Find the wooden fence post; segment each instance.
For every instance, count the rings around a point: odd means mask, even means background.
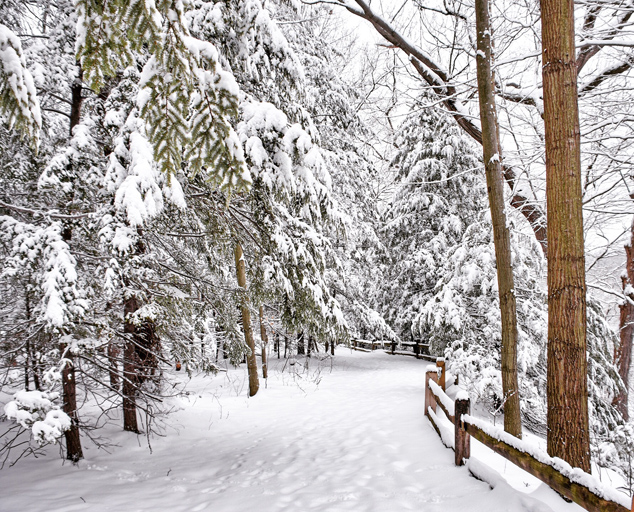
[[[437,383],[438,381],[438,375],[436,370],[433,366],[428,366],[425,377],[425,415],[429,416],[429,408],[430,406],[435,413],[436,411],[436,402],[435,397],[431,390],[429,386],[429,381],[432,380]]]
[[[446,389],[446,378],[445,363],[445,359],[443,358],[437,358],[437,362],[436,363],[437,367],[441,369],[441,371],[438,383],[444,392]]]
[[[461,466],[465,464],[465,460],[470,457],[470,436],[465,429],[464,421],[462,421],[462,414],[470,414],[470,399],[468,398],[457,397],[455,401],[455,466]]]

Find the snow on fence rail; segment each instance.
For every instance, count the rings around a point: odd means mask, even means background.
[[[429,355],[429,345],[419,340],[410,342],[400,342],[400,349],[398,343],[393,341],[379,340],[365,340],[352,338],[352,348],[356,350],[367,352],[382,349],[388,353],[394,355],[401,355],[414,356],[419,359],[426,359],[431,361],[435,361],[437,357]]]
[[[425,381],[425,412],[432,425],[446,446],[455,449],[455,464],[459,466],[464,465],[470,456],[470,438],[473,437],[500,455],[550,486],[555,491],[578,504],[589,512],[634,512],[634,500],[630,501],[625,495],[603,484],[579,468],[573,468],[563,460],[551,457],[545,453],[483,420],[470,415],[470,401],[466,391],[460,390],[453,401],[445,392],[445,367],[444,360],[439,360],[436,366],[431,365],[427,367]],[[454,427],[453,438],[450,428],[440,422],[436,412],[438,406]]]

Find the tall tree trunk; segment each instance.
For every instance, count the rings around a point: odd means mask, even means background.
[[[62,409],[71,418],[71,425],[69,429],[65,431],[67,459],[75,463],[83,458],[83,454],[80,437],[76,395],[76,383],[75,358],[71,351],[67,349],[66,344],[60,342],[60,353],[64,356],[66,360],[63,365],[62,372],[62,390],[63,404]],[[79,121],[79,117],[81,109],[81,93],[77,96],[73,93],[71,110],[76,112],[75,117],[71,116],[70,133]],[[62,232],[62,237],[65,242],[70,242],[72,235],[72,230],[69,226],[65,226]],[[81,68],[79,68],[79,86],[81,86]],[[72,87],[76,87],[75,83]]]
[[[122,386],[123,402],[123,410],[124,430],[139,433],[137,418],[136,409],[137,376],[136,351],[134,336],[136,329],[131,317],[139,308],[137,297],[132,295],[124,300],[124,326],[125,340],[123,358],[123,382]]]
[[[502,326],[502,346],[501,350],[502,384],[504,399],[504,428],[506,432],[521,438],[522,434],[517,371],[517,344],[516,301],[511,256],[510,235],[506,220],[504,196],[504,179],[501,158],[501,148],[498,135],[498,124],[494,92],[494,81],[491,64],[492,54],[491,27],[489,13],[489,0],[476,0],[477,61],[477,75],[482,133],[482,143],[486,174],[488,196],[493,228]]]
[[[251,319],[246,296],[246,293],[242,300],[241,308],[245,341],[250,351],[247,357],[247,364],[249,380],[249,396],[254,396],[257,392],[259,388],[259,381],[257,371],[257,364],[255,352],[255,344],[251,324]],[[235,249],[235,256],[236,270],[238,285],[246,290],[246,273],[244,257],[241,245],[237,243]]]
[[[75,358],[71,351],[67,349],[67,345],[60,342],[60,352],[66,360],[63,364],[62,372],[63,412],[69,416],[71,420],[71,425],[69,429],[64,432],[66,443],[66,458],[74,463],[83,458],[82,448],[80,438],[76,396],[76,391]]]
[[[264,311],[261,305],[259,309],[260,328],[260,332],[262,343],[261,351],[262,365],[262,374],[264,379],[268,379],[267,355],[266,351],[268,342],[268,338],[264,321]]]
[[[586,293],[580,162],[580,135],[577,98],[577,72],[575,56],[574,11],[573,0],[541,0],[543,81],[546,154],[547,225],[548,249],[548,328],[547,393],[548,404],[547,421],[547,452],[589,473],[590,469],[586,340]]]
[[[305,353],[305,346],[304,333],[302,330],[297,336],[297,354],[300,355],[304,355]]]
[[[632,355],[632,343],[634,339],[634,220],[631,227],[631,239],[628,245],[625,246],[626,258],[626,275],[622,275],[622,282],[624,297],[624,301],[620,308],[620,342],[615,355],[615,362],[617,365],[619,373],[625,385],[625,389],[618,394],[614,400],[614,404],[625,420],[629,420],[628,400],[629,390],[629,377]]]
[[[334,338],[331,342],[330,351],[331,351],[331,355],[334,356],[335,354],[335,342]]]

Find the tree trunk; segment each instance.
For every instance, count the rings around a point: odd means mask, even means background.
[[[139,309],[138,302],[136,296],[132,295],[124,300],[124,325],[125,341],[123,359],[123,382],[122,386],[123,402],[123,410],[124,430],[139,433],[137,420],[136,407],[137,376],[136,353],[134,341],[135,331],[135,326],[131,319],[131,315]]]
[[[75,359],[72,353],[67,348],[66,344],[60,343],[60,352],[66,360],[63,364],[62,373],[63,411],[71,418],[71,425],[69,429],[64,432],[66,443],[66,458],[74,463],[78,462],[83,456],[80,438],[76,396],[76,390]]]
[[[335,354],[335,340],[333,339],[330,346],[331,355],[334,356]]]
[[[63,403],[62,410],[70,417],[71,423],[70,428],[64,432],[66,443],[67,459],[75,463],[83,458],[83,453],[80,438],[76,394],[76,383],[75,358],[71,351],[67,349],[66,344],[60,342],[60,353],[67,360],[63,363],[62,374],[62,389]],[[81,93],[77,96],[73,92],[71,110],[75,115],[71,115],[70,130],[71,134],[75,125],[79,123],[82,102]],[[72,237],[72,228],[66,225],[62,231],[62,237],[65,242],[70,242]],[[81,87],[81,68],[79,68],[79,76],[78,81],[80,89]],[[77,87],[76,83],[73,87]]]
[[[241,308],[245,341],[248,347],[250,352],[247,356],[247,364],[249,379],[249,396],[254,396],[257,392],[259,388],[259,381],[257,373],[257,364],[255,352],[255,344],[251,324],[250,312],[248,306],[246,292],[242,300]],[[235,253],[236,270],[238,285],[246,290],[246,274],[245,263],[241,246],[238,242],[235,248]]]
[[[300,355],[304,355],[305,353],[305,347],[304,334],[302,330],[297,336],[297,354]]]
[[[264,379],[268,379],[267,355],[266,351],[268,342],[268,338],[264,322],[264,311],[261,305],[259,309],[260,328],[260,332],[262,343],[261,351],[262,365],[262,375]]]
[[[71,85],[71,97],[70,120],[70,129],[69,127],[71,138],[74,127],[80,122],[82,101],[83,101],[82,94],[82,87],[83,71],[79,63],[77,65],[78,75]]]
[[[107,349],[107,353],[109,369],[109,379],[111,388],[115,390],[119,389],[120,378],[119,375],[118,363],[121,350],[114,339],[108,343]]]
[[[626,275],[622,276],[622,282],[624,297],[624,302],[620,306],[620,342],[615,355],[615,362],[625,387],[615,398],[613,403],[626,421],[629,420],[628,400],[629,392],[629,374],[631,365],[632,349],[632,344],[634,337],[634,220],[631,227],[631,239],[629,244],[625,246],[626,258]]]
[[[506,220],[504,196],[504,182],[494,90],[494,79],[491,65],[492,57],[491,27],[489,15],[489,0],[476,0],[477,61],[477,75],[482,133],[482,143],[486,174],[487,189],[493,227],[502,328],[502,346],[501,350],[502,384],[504,399],[504,430],[518,438],[522,436],[517,369],[517,346],[516,301],[511,256],[510,235]]]
[[[574,11],[573,0],[541,0],[543,81],[546,154],[546,173],[548,260],[548,345],[547,398],[548,402],[547,423],[547,450],[550,455],[561,458],[573,466],[590,472],[586,339],[586,294],[581,182],[580,171],[580,136],[577,97],[577,72],[575,56]]]

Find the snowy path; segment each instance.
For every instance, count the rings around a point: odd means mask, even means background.
[[[0,512],[69,511],[254,511],[430,511],[578,511],[579,507],[565,503],[544,486],[538,486],[528,475],[524,485],[534,493],[530,496],[502,484],[492,490],[489,485],[470,477],[467,469],[453,466],[453,452],[444,447],[423,414],[423,382],[425,362],[378,353],[351,353],[343,348],[337,355],[332,370],[328,359],[320,363],[313,359],[308,374],[297,364],[297,372],[273,368],[267,387],[251,400],[245,397],[243,368],[213,377],[197,378],[189,385],[195,392],[179,401],[184,409],[167,419],[178,431],[167,431],[167,437],[153,439],[153,454],[149,454],[144,438],[112,430],[112,440],[119,444],[110,455],[86,443],[86,459],[76,468],[51,456],[44,460],[28,460],[0,472]],[[523,475],[514,479],[522,484]]]

